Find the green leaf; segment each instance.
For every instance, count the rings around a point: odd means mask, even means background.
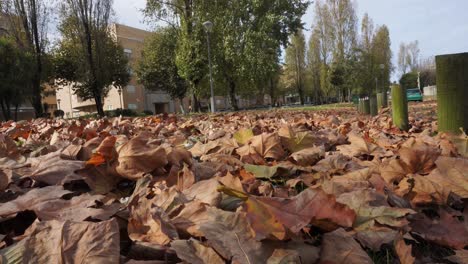
[[[273,166],[253,165],[248,164],[244,165],[245,170],[251,173],[257,178],[264,178],[268,179],[272,178],[285,171],[285,168],[284,168],[280,166]]]
[[[247,129],[243,128],[245,129],[241,129],[235,133],[234,134],[233,136],[236,141],[240,144],[245,145],[248,141],[250,139],[254,136],[252,129]]]

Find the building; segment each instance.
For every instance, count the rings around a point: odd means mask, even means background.
[[[137,112],[150,111],[154,113],[164,113],[177,112],[176,104],[167,93],[160,91],[150,91],[144,88],[144,86],[138,83],[134,70],[141,56],[141,52],[144,47],[144,40],[151,35],[151,32],[119,24],[112,24],[110,27],[110,34],[123,48],[126,55],[129,59],[129,70],[131,75],[131,79],[127,86],[120,91],[115,88],[111,88],[108,94],[104,99],[104,110],[106,111],[121,108],[133,110]],[[75,117],[96,112],[95,104],[94,100],[82,100],[74,94],[70,87],[61,87],[57,92],[57,105],[60,105],[60,109],[64,111],[66,117]]]

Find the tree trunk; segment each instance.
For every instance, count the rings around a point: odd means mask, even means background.
[[[275,90],[273,78],[269,78],[270,85],[269,89],[270,95],[270,101],[271,107],[274,107],[276,102],[275,93],[274,89]]]
[[[229,81],[229,94],[231,102],[231,105],[234,111],[238,111],[239,110],[236,97],[236,85],[234,81]]]
[[[100,94],[95,94],[94,98],[97,112],[100,118],[105,116],[105,111],[104,113],[103,107],[102,98]],[[73,110],[72,111],[73,113]]]
[[[436,56],[436,75],[438,111],[438,128],[439,132],[446,132],[461,133],[460,128],[464,129],[464,131],[468,131],[468,53],[462,53],[458,54],[453,54]]]
[[[371,95],[369,100],[370,106],[370,115],[372,116],[376,116],[378,113],[377,103],[377,99],[375,95],[372,96]]]
[[[379,112],[381,108],[385,108],[388,107],[387,98],[385,97],[387,97],[385,92],[383,93],[377,93],[377,107]]]
[[[17,103],[16,102],[15,107],[14,120],[17,121],[18,119],[18,112],[19,104]]]
[[[391,92],[392,98],[392,110],[393,122],[395,126],[404,131],[406,131],[409,129],[408,114],[408,105],[407,100],[406,89],[405,89],[399,85],[394,85]]]
[[[367,96],[364,100],[363,98],[363,113],[367,115],[371,114],[370,113],[370,101],[368,97]]]
[[[4,100],[0,98],[0,104],[2,111],[2,113],[4,117],[4,121],[6,121],[10,120],[10,116],[8,111],[5,105],[5,104]]]
[[[180,99],[179,97],[180,105],[180,109],[183,115],[186,115],[186,111],[184,107],[183,97],[181,97]]]

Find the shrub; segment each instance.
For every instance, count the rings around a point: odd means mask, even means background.
[[[65,114],[63,110],[58,109],[53,112],[54,117],[58,117],[63,118],[63,117]]]

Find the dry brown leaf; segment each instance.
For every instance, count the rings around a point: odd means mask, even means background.
[[[221,264],[225,263],[223,259],[211,248],[204,245],[198,241],[193,239],[188,240],[176,240],[171,243],[171,247],[175,250],[179,258],[187,262],[187,263],[200,264],[210,263],[211,264]]]
[[[44,156],[29,159],[28,161],[31,165],[31,173],[23,176],[30,177],[37,181],[45,183],[49,185],[62,185],[69,182],[84,179],[81,175],[77,174],[76,171],[84,168],[85,163],[81,161],[71,160],[66,160],[61,158],[61,151],[50,153]]]
[[[218,209],[210,208],[209,211],[211,221],[202,224],[200,228],[212,247],[225,259],[231,259],[233,263],[250,264],[263,262],[270,257],[274,249],[260,242],[256,241],[250,231],[250,228],[246,219],[241,213],[236,213],[224,211]]]
[[[426,178],[436,183],[453,192],[462,198],[468,198],[468,159],[443,157],[442,156],[436,161],[437,169],[432,171]]]
[[[445,259],[447,259],[455,263],[468,263],[468,250],[455,250],[455,255],[450,256]]]
[[[325,151],[323,147],[314,147],[312,148],[307,148],[291,154],[290,158],[297,164],[301,166],[312,166],[314,165],[325,156]]]
[[[4,168],[0,168],[0,192],[2,192],[6,190],[11,182],[12,182],[13,173],[11,170]]]
[[[322,249],[320,259],[320,263],[338,263],[342,264],[355,263],[374,263],[371,259],[367,254],[361,247],[358,242],[355,241],[352,236],[347,233],[344,229],[340,228],[332,232],[326,233],[323,238],[322,245]]]
[[[440,245],[450,247],[456,249],[462,249],[468,245],[468,224],[461,221],[455,216],[452,215],[444,210],[439,210],[440,218],[432,219],[422,214],[417,218],[411,221],[411,225],[412,231],[418,233],[425,239]]]
[[[141,178],[144,174],[152,172],[156,169],[164,167],[168,163],[167,156],[165,149],[161,147],[155,147],[148,145],[148,135],[144,134],[140,134],[132,139],[124,145],[122,147],[119,152],[118,163],[116,170],[122,177],[133,180]]]
[[[428,174],[434,167],[436,161],[440,154],[439,148],[432,147],[418,139],[411,138],[403,144],[401,149],[398,151],[401,160],[406,166],[405,170],[409,173],[416,174]]]
[[[18,213],[23,211],[28,210],[34,211],[36,208],[40,208],[41,204],[45,204],[59,199],[63,196],[72,192],[64,190],[62,186],[47,186],[49,187],[39,188],[33,189],[15,199],[11,201],[6,203],[0,204],[0,218],[6,218],[11,217]]]
[[[438,204],[445,204],[451,191],[436,182],[432,181],[427,177],[415,174],[402,180],[395,191],[395,195],[396,194],[404,198],[409,200],[413,206],[415,206],[433,203]]]
[[[268,134],[264,133],[257,136],[252,137],[247,143],[247,144],[242,147],[237,149],[237,153],[241,156],[245,156],[257,154],[264,158],[270,158],[276,160],[280,160],[286,155],[282,147],[280,139],[276,133],[272,133]]]
[[[220,190],[228,194],[245,200],[244,209],[250,224],[256,235],[259,240],[270,237],[274,237],[280,240],[284,240],[289,237],[288,232],[299,233],[304,227],[310,223],[329,222],[327,227],[333,226],[337,227],[339,226],[348,227],[352,226],[356,216],[355,212],[342,204],[337,203],[333,195],[328,195],[320,189],[307,189],[296,196],[288,199],[281,198],[259,197],[246,194],[223,186]]]
[[[87,219],[94,220],[100,220],[102,221],[110,219],[122,206],[118,203],[106,205],[102,203],[105,202],[105,196],[99,195],[83,194],[79,196],[76,196],[69,200],[61,199],[53,200],[38,204],[34,209],[35,213],[41,221],[48,220],[73,221],[79,222]]]
[[[51,221],[41,222],[37,221],[25,231],[25,238],[13,245],[0,251],[0,255],[6,263],[93,263],[111,264],[119,263],[120,257],[120,244],[119,227],[116,220],[112,220],[96,223],[91,222]]]
[[[150,193],[141,192],[133,197],[128,206],[130,216],[128,220],[128,229],[129,237],[135,241],[149,242],[161,245],[167,245],[173,240],[179,238],[176,228],[172,223],[170,217],[172,212],[176,211],[183,207],[187,200],[181,193],[177,191],[175,187],[169,188],[163,185],[162,185],[152,187]]]
[[[401,264],[413,264],[415,263],[415,259],[412,255],[412,246],[406,244],[402,236],[399,237],[399,238],[395,240],[395,242],[394,247]]]
[[[362,137],[354,133],[348,133],[348,141],[352,144],[348,145],[343,145],[337,146],[337,150],[342,154],[351,157],[357,157],[365,155],[372,156],[377,156],[385,154],[385,150],[376,145],[367,141]]]

